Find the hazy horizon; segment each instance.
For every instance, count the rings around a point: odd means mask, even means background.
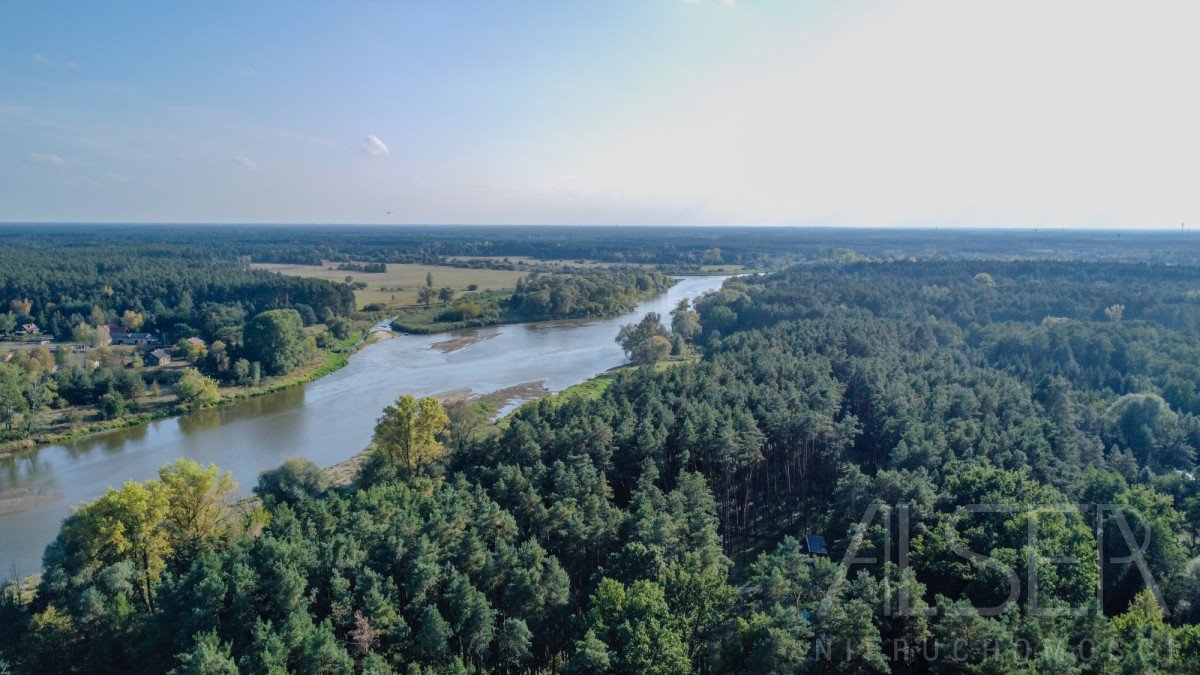
[[[602,229],[630,228],[635,229],[756,229],[787,230],[911,232],[957,231],[967,233],[1065,233],[1170,234],[1191,236],[1193,232],[1191,228],[1170,227],[1074,226],[1070,227],[938,225],[805,225],[745,223],[741,224],[643,223],[390,223],[247,221],[103,221],[74,221],[0,221],[0,227],[52,227],[57,225],[90,227],[187,227],[192,226],[289,228],[373,228],[420,229],[487,228]]]
[[[938,0],[903,3],[799,3],[720,0],[631,1],[614,3],[386,4],[299,8],[287,3],[111,6],[80,2],[0,6],[0,179],[6,187],[0,221],[78,223],[681,225],[1171,230],[1200,220],[1200,94],[1186,85],[1200,49],[1189,33],[1200,17],[1200,6],[1175,0],[1132,6],[1114,1],[1018,2],[966,5]]]

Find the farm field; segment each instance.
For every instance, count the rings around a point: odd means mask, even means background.
[[[286,264],[254,264],[254,268],[276,272],[286,275],[344,281],[349,275],[353,282],[361,281],[368,285],[365,289],[355,290],[356,305],[360,309],[369,304],[382,303],[391,307],[401,307],[417,305],[417,290],[426,284],[426,274],[432,274],[434,289],[449,286],[458,296],[468,291],[468,285],[477,284],[479,290],[499,290],[513,288],[524,272],[516,271],[485,269],[473,269],[434,265],[389,263],[385,273],[367,273],[335,269],[338,263],[325,261],[321,266]]]

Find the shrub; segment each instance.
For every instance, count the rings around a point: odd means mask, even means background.
[[[278,504],[287,504],[293,506],[302,501],[322,496],[328,489],[330,482],[326,472],[309,460],[302,458],[290,458],[277,468],[265,471],[260,474],[258,483],[253,492],[265,501]]]

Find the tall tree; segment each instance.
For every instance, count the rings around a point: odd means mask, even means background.
[[[4,363],[0,363],[0,420],[5,426],[6,430],[11,431],[14,423],[20,415],[28,411],[28,404],[23,392],[26,386],[24,372],[16,365]]]
[[[175,463],[159,469],[161,488],[169,496],[169,508],[163,524],[173,551],[183,568],[200,555],[215,549],[230,513],[229,506],[238,486],[228,471],[221,473],[215,465],[203,467],[195,461],[179,458]]]
[[[419,289],[417,296],[418,302],[419,302],[427,307],[429,307],[432,301],[436,296],[436,292],[430,287],[426,286]]]
[[[307,362],[313,352],[313,342],[305,332],[303,322],[298,312],[292,309],[268,310],[257,315],[246,323],[243,332],[243,348],[249,360],[259,362],[268,374],[277,375],[285,373]]]
[[[73,569],[96,569],[122,561],[129,561],[137,571],[140,595],[146,608],[153,611],[155,587],[166,567],[167,558],[172,554],[171,538],[164,524],[171,507],[170,496],[156,480],[144,483],[126,482],[120,490],[110,488],[100,499],[83,507],[65,523],[60,537],[74,558],[68,562]]]
[[[176,391],[184,408],[190,410],[194,410],[212,405],[219,401],[220,397],[216,381],[202,374],[196,368],[186,368],[175,385]]]
[[[376,451],[389,461],[411,472],[417,471],[428,464],[445,456],[446,449],[441,440],[448,428],[449,419],[440,402],[431,396],[417,399],[410,395],[403,395],[391,406],[385,408],[382,416],[376,423],[373,442]]]

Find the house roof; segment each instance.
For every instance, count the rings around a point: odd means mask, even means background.
[[[149,353],[149,355],[157,359],[170,358],[170,353],[160,348],[154,350]]]
[[[204,340],[198,337],[191,337],[187,339],[188,343],[198,346],[205,346],[206,344]]]
[[[828,552],[825,540],[823,536],[811,534],[804,535],[803,547],[806,552],[816,555],[828,555]]]

